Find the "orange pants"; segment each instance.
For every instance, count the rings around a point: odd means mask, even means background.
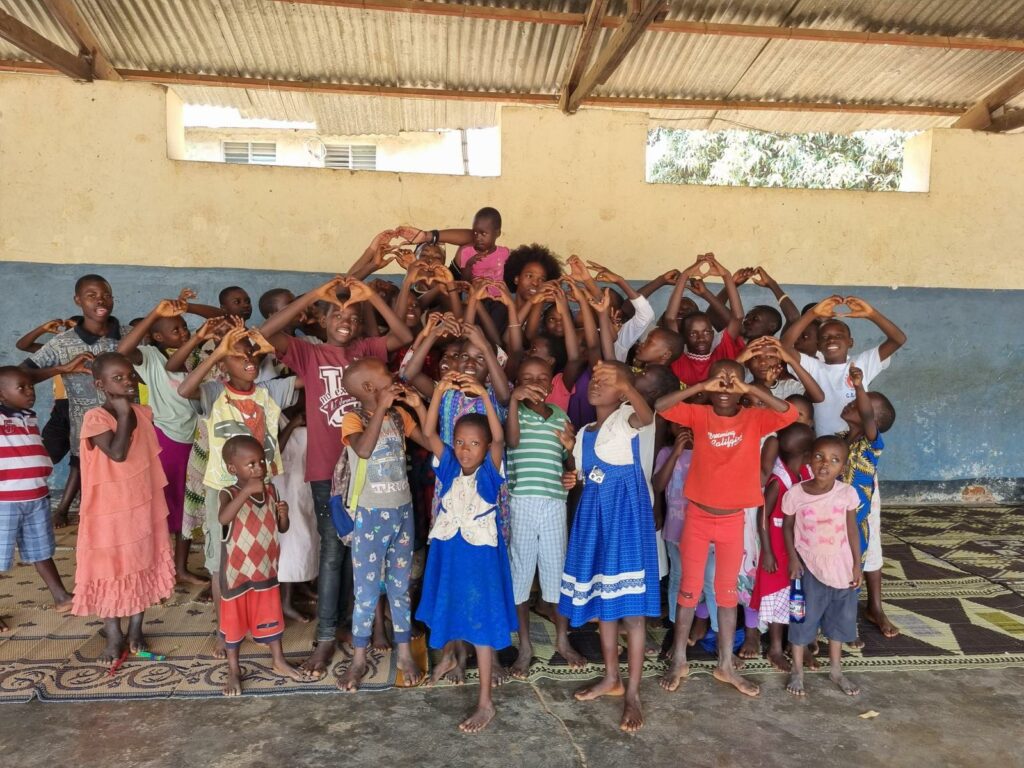
[[[220,606],[220,632],[228,648],[238,648],[248,633],[257,643],[268,644],[282,637],[284,625],[279,586],[275,586],[269,589],[261,590],[253,589],[229,600],[222,598]]]
[[[735,608],[738,602],[737,583],[744,550],[744,510],[722,515],[713,514],[688,501],[680,544],[681,567],[682,571],[678,603],[685,608],[693,608],[697,605],[703,586],[709,547],[713,542],[716,549],[714,586],[717,605],[721,608]]]

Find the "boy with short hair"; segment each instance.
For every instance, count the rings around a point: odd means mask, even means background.
[[[227,315],[234,315],[240,317],[245,321],[250,320],[252,313],[252,304],[251,299],[246,291],[242,288],[238,286],[228,286],[220,291],[218,298],[221,310]]]
[[[9,571],[13,564],[14,547],[17,543],[21,561],[33,564],[51,593],[58,613],[70,612],[73,597],[65,588],[52,559],[55,549],[55,539],[50,520],[50,509],[47,479],[52,472],[52,464],[43,445],[35,412],[31,410],[36,400],[32,381],[24,370],[14,366],[1,366],[0,371],[0,572]],[[68,373],[85,371],[82,358],[76,358],[73,363],[63,368]],[[0,618],[0,634],[8,632],[9,628]]]

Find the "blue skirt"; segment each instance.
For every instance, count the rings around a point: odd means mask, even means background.
[[[462,640],[474,645],[502,649],[511,645],[511,633],[517,629],[517,619],[508,554],[503,537],[499,533],[496,547],[471,545],[464,540],[459,532],[449,540],[430,540],[421,598],[415,617],[430,627],[429,646],[438,649],[453,640]]]

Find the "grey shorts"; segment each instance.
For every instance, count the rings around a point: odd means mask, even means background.
[[[817,639],[819,624],[823,634],[830,640],[845,642],[854,642],[857,638],[857,614],[859,590],[850,588],[839,589],[822,584],[810,571],[805,568],[802,583],[806,601],[806,617],[803,623],[790,623],[788,633],[790,643],[804,646],[813,642]]]
[[[221,536],[222,527],[219,522],[219,490],[206,487],[205,519],[202,529],[204,536],[204,564],[212,578],[216,578],[219,571],[222,545]]]

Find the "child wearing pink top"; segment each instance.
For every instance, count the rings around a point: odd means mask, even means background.
[[[803,680],[803,655],[806,646],[816,640],[819,626],[829,640],[830,678],[847,695],[857,695],[860,689],[843,675],[841,667],[842,643],[856,640],[858,591],[862,579],[859,538],[856,517],[860,499],[853,487],[838,480],[848,460],[848,447],[842,439],[834,436],[822,436],[815,441],[811,450],[812,479],[793,486],[782,498],[782,511],[785,516],[783,529],[791,579],[801,578],[806,601],[806,614],[803,623],[790,622],[789,633],[793,660],[787,690],[797,696],[805,695]]]

